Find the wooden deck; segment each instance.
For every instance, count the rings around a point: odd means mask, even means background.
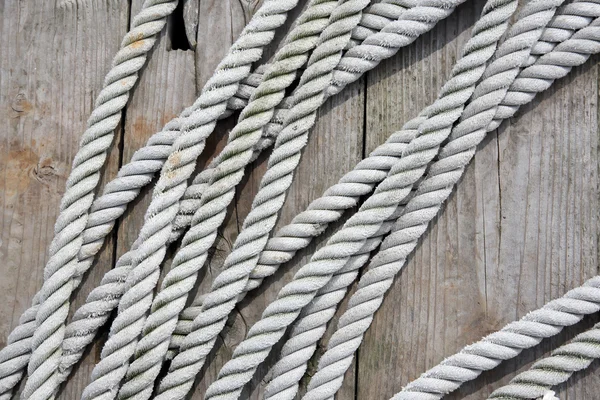
[[[387,399],[411,380],[457,350],[560,295],[598,273],[598,146],[598,57],[564,79],[485,140],[458,187],[396,281],[368,333],[337,399]],[[61,195],[88,115],[130,19],[140,7],[143,0],[58,0],[52,1],[0,0],[0,346],[4,346],[6,337],[39,287]],[[484,2],[469,0],[446,21],[329,101],[322,109],[280,219],[282,226],[400,126],[432,101],[446,79]],[[197,22],[199,42],[195,50],[173,50],[171,35],[164,33],[145,68],[128,105],[103,180],[107,182],[146,140],[191,102],[258,4],[245,0],[200,0],[197,13],[191,3],[185,9],[189,29]],[[192,399],[199,399],[263,309],[321,242],[322,238],[238,306],[226,332],[197,385]],[[206,291],[229,250],[248,211],[265,168],[266,157],[262,157],[247,171],[199,289]],[[465,386],[448,398],[480,399],[530,365],[532,361],[599,320],[596,316],[585,321]],[[147,190],[123,219],[78,293],[74,303],[77,307],[135,239],[150,197]],[[600,399],[600,363],[596,362],[586,373],[578,374],[559,390],[560,399]],[[96,342],[62,392],[61,399],[78,399],[102,347]],[[235,120],[231,118],[220,125],[200,165],[221,148]],[[259,399],[267,368],[262,368],[243,398]],[[182,26],[171,20],[175,32]]]

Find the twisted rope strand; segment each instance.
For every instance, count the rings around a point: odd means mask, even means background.
[[[551,355],[536,362],[527,370],[517,375],[506,385],[494,391],[487,399],[523,400],[532,399],[543,397],[551,388],[567,381],[574,373],[588,368],[595,359],[600,358],[600,324],[596,324],[590,329],[578,335],[569,342],[552,351]]]
[[[201,106],[197,100],[192,106],[185,109],[180,116],[168,122],[162,130],[150,137],[145,146],[136,151],[129,163],[121,167],[116,178],[105,185],[102,196],[95,199],[90,208],[85,230],[81,234],[83,241],[77,257],[78,259],[74,281],[74,287],[78,287],[82,277],[92,265],[94,258],[103,246],[105,239],[113,229],[115,221],[122,216],[128,206],[139,194],[141,189],[150,183],[155,173],[161,169],[172,150],[173,143],[180,133],[182,121]],[[19,357],[19,362],[11,362],[13,370],[7,370],[8,366],[4,364],[5,376],[13,375],[25,367],[28,361],[29,343],[35,329],[35,317],[39,306],[35,301],[33,305],[20,319],[16,334],[11,337],[12,342],[18,338],[20,342],[19,350],[6,357]],[[65,339],[68,343],[63,343],[63,354],[59,367],[60,380],[63,381],[80,358],[84,349],[93,339],[97,329],[90,329],[84,336],[80,330],[67,329]],[[382,17],[392,18],[403,9],[399,4],[410,1],[387,0],[379,5],[373,5],[370,10],[374,15],[364,14],[361,23],[366,27],[358,26],[352,32],[352,38],[361,38],[368,29],[367,26],[375,27],[383,21]],[[263,66],[243,80],[235,96],[228,100],[228,109],[218,118],[223,118],[246,106],[248,99],[262,78]],[[258,146],[260,150],[269,146],[280,129],[280,124],[273,124],[271,129],[267,128],[269,140]],[[21,378],[19,374],[13,383],[0,384],[8,390]],[[196,207],[196,203],[186,217],[187,226]],[[281,119],[277,110],[274,120]],[[6,355],[0,352],[0,357]],[[110,309],[103,312],[109,313]]]
[[[313,355],[319,340],[325,332],[327,324],[333,316],[339,304],[344,297],[348,288],[352,284],[358,273],[358,269],[366,263],[370,251],[381,243],[383,236],[389,232],[393,219],[389,219],[387,224],[389,228],[385,231],[379,232],[377,238],[373,238],[370,246],[363,249],[349,260],[347,265],[340,273],[335,275],[327,286],[320,290],[316,298],[302,311],[302,315],[291,330],[288,340],[282,349],[279,361],[273,368],[271,375],[271,381],[265,389],[265,399],[275,398],[279,399],[292,398],[296,394],[299,381],[305,373],[308,361]],[[512,27],[509,36],[523,33],[533,30],[539,33],[541,24],[548,21],[552,14],[553,9],[559,4],[547,2],[544,10],[534,3],[523,9],[516,25]],[[522,36],[517,36],[518,40],[526,44]],[[528,55],[524,54],[522,60]],[[513,62],[517,57],[512,57]],[[501,53],[501,49],[497,51]]]
[[[440,399],[445,395],[457,389],[462,383],[475,379],[481,372],[495,368],[503,361],[516,357],[521,351],[535,346],[545,339],[560,333],[564,327],[571,326],[580,321],[584,316],[600,311],[600,276],[596,276],[587,281],[581,286],[568,291],[564,296],[548,303],[541,308],[527,314],[518,321],[510,323],[500,330],[485,337],[481,340],[464,348],[459,352],[447,358],[439,364],[426,372],[394,396],[393,400],[409,399],[414,400],[431,400]]]
[[[330,341],[328,349],[321,359],[318,370],[311,381],[306,399],[315,399],[332,393],[331,388],[341,381],[344,372],[350,364],[354,352],[359,346],[365,332],[372,320],[373,314],[381,304],[384,294],[391,284],[394,276],[401,268],[407,256],[414,248],[418,239],[426,228],[428,221],[436,215],[442,203],[450,193],[453,186],[459,178],[494,117],[497,107],[507,90],[507,86],[513,79],[510,75],[518,64],[508,62],[510,53],[499,54],[499,56],[490,66],[485,78],[475,91],[472,102],[466,108],[460,122],[454,129],[450,141],[440,152],[439,160],[431,166],[428,177],[421,183],[415,196],[407,205],[402,216],[397,221],[392,232],[384,241],[378,255],[374,257],[369,269],[359,282],[357,291],[350,299],[348,309],[340,319],[337,328]],[[581,46],[580,38],[594,34],[595,28],[586,34],[588,27],[574,34],[573,38],[557,46],[556,51],[563,54],[565,48],[587,48],[583,52],[595,50],[595,46]],[[509,40],[503,48],[511,51],[523,49],[523,42]],[[539,61],[543,63],[548,59],[554,58],[554,52],[541,57]],[[568,59],[582,61],[579,53],[574,57],[565,56]],[[492,79],[498,74],[503,74],[507,80]],[[422,388],[425,383],[421,382],[415,387]],[[406,396],[417,396],[412,393]]]
[[[344,49],[350,37],[350,33],[360,20],[361,12],[369,3],[364,0],[350,0],[330,17],[331,24],[324,30],[319,39],[319,44],[314,51],[292,99],[292,104],[282,131],[278,136],[272,155],[269,159],[268,168],[262,180],[251,209],[229,255],[224,262],[224,268],[232,278],[227,279],[225,293],[228,302],[234,305],[245,288],[250,273],[258,260],[258,256],[266,244],[270,233],[276,224],[279,212],[284,204],[287,190],[292,182],[294,172],[300,162],[301,152],[307,143],[309,131],[316,119],[316,111],[325,100],[324,92],[331,80],[334,67],[339,63]],[[216,381],[208,388],[205,395],[207,399],[216,397],[234,399],[238,397],[245,384],[250,380],[253,375],[252,370],[234,382]],[[210,293],[205,303],[210,304]],[[224,303],[222,294],[219,303]]]
[[[131,257],[132,267],[125,283],[126,289],[118,304],[119,313],[112,323],[109,338],[102,350],[101,359],[92,372],[92,381],[83,391],[82,399],[110,399],[116,396],[119,384],[127,369],[128,361],[133,352],[144,323],[146,311],[150,308],[162,261],[166,252],[166,247],[172,228],[171,224],[178,210],[178,204],[187,186],[187,180],[194,171],[197,158],[203,150],[206,138],[212,133],[218,118],[225,111],[227,102],[237,92],[240,81],[250,73],[251,64],[259,60],[265,46],[273,40],[275,30],[285,22],[287,11],[297,4],[295,0],[286,2],[271,1],[264,4],[243,31],[232,47],[231,51],[219,65],[215,73],[207,83],[198,101],[200,108],[189,115],[183,123],[181,134],[175,140],[172,152],[163,166],[160,177],[154,189],[152,201],[148,208],[137,242],[137,247]]]
[[[276,202],[283,202],[285,191],[291,182],[299,157],[300,149],[304,146],[306,133],[315,118],[315,111],[322,103],[322,97],[318,94],[329,84],[328,76],[339,61],[342,51],[350,37],[351,30],[359,23],[362,9],[368,5],[368,0],[352,0],[347,2],[340,2],[331,14],[327,27],[323,30],[315,31],[315,43],[320,45],[313,52],[306,70],[294,95],[294,104],[290,111],[290,115],[296,123],[292,131],[284,129],[280,135],[266,175],[271,177],[274,173],[287,176],[275,190],[278,190]],[[236,301],[237,295],[244,288],[245,280],[230,267],[227,274],[222,274],[214,281],[213,292],[207,296],[214,304],[208,301],[203,304],[209,310],[200,319],[200,327],[205,326],[196,336],[202,338],[195,342],[189,342],[182,355],[175,358],[171,364],[170,373],[160,384],[158,397],[179,398],[185,395],[213,345],[217,334],[223,327],[228,315]],[[175,279],[162,289],[166,299],[180,297],[191,289],[191,284],[184,292],[177,289],[175,283],[179,284],[182,279],[195,280],[198,268],[205,260],[208,247],[213,244],[216,229],[208,230],[205,224],[196,223],[185,236],[184,245],[178,254],[186,262],[177,264],[171,271]],[[251,142],[246,148],[251,150],[261,136],[256,137],[256,122],[247,119],[241,121],[238,125]],[[233,169],[227,149],[223,153],[214,174],[219,177],[219,169]],[[170,335],[176,326],[177,316],[183,307],[185,299],[171,316],[172,324],[167,335],[161,340],[168,346]],[[201,208],[193,217],[198,223],[213,217]],[[211,185],[202,194],[201,202],[212,202]],[[165,323],[160,316],[151,328],[155,332],[160,332],[159,325]],[[234,127],[233,137],[243,137]],[[320,43],[316,40],[319,35],[328,39]],[[165,347],[158,362],[162,361],[168,347]],[[151,351],[156,352],[154,348],[143,351],[147,354]],[[251,157],[252,152],[242,148]],[[297,155],[290,153],[296,148]],[[306,59],[300,59],[303,65]],[[164,308],[172,306],[168,303]],[[156,343],[155,339],[148,343]],[[149,332],[148,337],[153,335]]]
[[[252,377],[257,366],[264,361],[274,344],[280,340],[286,329],[298,316],[302,308],[312,301],[318,291],[329,282],[333,274],[343,268],[348,260],[365,246],[367,239],[377,234],[383,224],[397,209],[400,202],[410,194],[412,185],[420,178],[429,162],[437,153],[439,144],[449,135],[453,122],[459,118],[464,104],[471,95],[476,83],[484,72],[486,63],[494,53],[497,42],[505,31],[510,17],[516,8],[517,0],[502,1],[492,0],[486,4],[482,17],[473,28],[473,36],[465,48],[464,55],[454,68],[452,77],[442,90],[439,100],[431,108],[431,117],[419,126],[419,135],[404,149],[402,157],[391,171],[389,176],[365,202],[358,213],[351,217],[340,231],[336,232],[324,247],[316,252],[309,263],[300,269],[292,282],[288,283],[279,293],[277,299],[266,308],[261,319],[251,327],[245,340],[236,347],[232,359],[223,366],[216,381],[207,389],[207,398],[237,398],[240,383],[245,383]],[[246,260],[238,254],[237,259]],[[263,201],[257,196],[256,201]],[[410,165],[406,160],[413,161]],[[390,182],[396,183],[395,188]]]
[[[91,265],[94,256],[101,247],[105,236],[109,233],[116,219],[122,215],[128,203],[136,197],[142,187],[149,182],[155,171],[161,168],[171,149],[172,143],[179,133],[181,121],[197,107],[197,102],[193,108],[189,108],[183,112],[181,117],[170,122],[161,133],[155,135],[149,140],[148,145],[135,153],[131,163],[122,168],[117,179],[107,185],[104,195],[94,203],[86,231],[84,233],[84,250],[80,251],[80,264]],[[85,348],[93,339],[99,327],[105,323],[109,314],[116,305],[125,288],[120,277],[126,276],[131,268],[129,255],[117,264],[117,270],[112,272],[101,282],[101,286],[89,296],[88,303],[76,312],[73,322],[68,326],[63,346],[64,353],[59,368],[61,375],[61,382],[65,380],[72,368],[81,357]],[[236,106],[245,105],[244,99],[248,98],[248,91],[253,91],[260,81],[266,66],[261,66],[256,71],[243,81],[247,83],[239,88],[237,94],[228,103],[229,108],[233,99]],[[199,206],[199,197],[206,185],[195,184],[186,189],[186,195],[191,192],[198,198],[187,208],[185,199],[181,202],[180,212],[186,209],[189,216],[184,226],[188,225],[193,213]],[[209,183],[213,170],[203,172],[198,176],[205,177],[204,183]],[[175,229],[171,241],[177,238],[184,230]],[[173,223],[177,227],[178,223],[177,218]],[[213,161],[211,169],[216,165]],[[98,313],[98,306],[102,311]]]
[[[398,49],[411,43],[420,35],[431,29],[439,21],[451,13],[463,0],[453,0],[449,2],[435,1],[427,1],[418,2],[410,13],[400,15],[401,19],[410,28],[406,31],[398,28],[396,20],[394,29],[389,29],[378,41],[379,45],[386,47],[379,60],[393,56]],[[245,291],[258,287],[264,278],[274,273],[278,266],[292,258],[295,252],[310,244],[310,238],[298,241],[293,234],[299,234],[303,236],[318,236],[327,226],[316,228],[309,234],[311,226],[301,220],[306,216],[299,217],[299,222],[305,226],[291,226],[288,231],[287,227],[280,232],[284,238],[275,239],[276,243],[268,242],[267,247],[268,252],[262,252],[259,261],[260,265],[254,269]],[[197,208],[197,199],[204,190],[206,183],[212,172],[210,166],[198,175],[189,189],[189,196],[184,198],[177,223],[178,229],[185,227],[188,223],[188,215]],[[180,321],[173,336],[171,348],[175,351],[180,345],[184,336],[190,333],[193,325],[192,321],[198,314],[201,308],[201,301],[197,301],[190,309],[185,310],[180,316]],[[354,81],[350,79],[340,80],[335,78],[342,72],[337,66],[333,73],[333,81],[325,91],[325,98],[342,90],[345,85]],[[370,47],[357,46],[353,49],[355,58],[358,54],[361,58],[370,59]],[[281,125],[273,124],[271,134],[262,143],[268,147],[281,128]],[[439,11],[431,13],[429,20],[424,15],[431,9],[439,6]],[[363,72],[375,67],[378,63],[371,63],[363,68]],[[336,205],[327,205],[332,202],[327,199],[322,206],[337,209]],[[285,116],[286,109],[282,109],[281,115]],[[322,214],[317,211],[313,217]],[[389,28],[389,22],[383,29]],[[320,207],[315,203],[310,206]],[[174,231],[174,238],[179,234]],[[391,42],[395,47],[389,48]],[[338,199],[330,199],[335,203]],[[345,54],[341,61],[347,58]],[[284,243],[286,248],[280,248]],[[277,253],[269,251],[274,249]]]
[[[65,320],[68,312],[70,296],[76,285],[71,279],[75,272],[76,259],[82,240],[81,234],[86,225],[87,213],[94,197],[94,191],[100,180],[99,171],[103,166],[117,126],[121,118],[121,112],[128,100],[130,91],[137,80],[137,73],[145,64],[146,56],[156,41],[156,36],[165,25],[167,16],[174,10],[177,2],[172,0],[147,0],[133,20],[131,30],[126,34],[105,78],[103,87],[98,96],[84,132],[67,181],[55,227],[55,234],[49,249],[49,258],[44,271],[44,284],[34,298],[32,309],[26,311],[20,319],[19,325],[9,336],[7,345],[0,353],[0,367],[4,372],[0,379],[0,398],[9,398],[13,387],[20,381],[24,368],[27,363],[32,382],[25,387],[23,396],[29,396],[45,382],[51,383],[55,378],[57,365],[60,358],[60,342],[64,333]],[[36,318],[36,333],[26,337],[23,331],[33,328],[32,317]],[[33,346],[33,355],[28,355]]]
[[[312,6],[304,15],[304,20],[295,31],[295,35],[291,35],[292,43],[284,48],[284,53],[280,52],[280,62],[275,64],[274,71],[266,73],[264,89],[260,86],[256,92],[258,100],[251,101],[249,106],[242,112],[241,121],[247,121],[247,117],[251,118],[251,123],[246,122],[246,130],[250,124],[260,124],[254,130],[260,135],[260,125],[268,122],[270,118],[267,114],[280,102],[279,93],[268,93],[273,90],[272,86],[280,85],[280,94],[294,80],[296,68],[302,67],[304,54],[313,47],[313,41],[311,37],[320,32],[332,8],[336,5],[336,1],[314,1]],[[136,341],[130,341],[126,322],[132,318],[124,313],[117,326],[123,331],[120,338],[128,344],[125,352],[121,351],[116,353],[102,365],[97,365],[94,378],[98,378],[84,393],[84,397],[90,397],[102,393],[108,394],[104,389],[106,381],[111,381],[116,385],[120,379],[116,380],[125,371],[128,354],[133,351]],[[227,205],[231,199],[235,186],[243,174],[245,163],[240,163],[244,157],[235,157],[233,165],[237,159],[237,171],[227,175],[226,167],[231,166],[232,162],[222,164],[221,172],[225,173],[225,177],[217,177],[221,180],[213,186],[211,203],[200,209],[204,212],[216,212],[214,201],[221,202],[221,208],[205,228],[216,231],[220,223],[214,224],[219,218],[222,220]],[[229,143],[224,152],[234,153],[240,150],[240,144],[243,151],[251,150],[251,146],[247,149],[243,149],[249,140],[244,143],[244,132],[240,133],[239,124],[238,129],[233,132]],[[103,353],[110,356],[108,349],[119,350],[119,337],[106,345]],[[165,227],[159,233],[162,247],[166,244],[170,230]],[[139,312],[134,306],[137,300],[152,300],[147,298],[128,299],[130,305],[129,309]],[[138,277],[140,284],[146,284],[149,290],[148,282],[143,280],[151,276],[145,274],[145,271],[141,270],[142,274]],[[159,265],[164,254],[161,250],[151,262]],[[142,252],[144,243],[140,242],[136,251],[143,255],[149,252]],[[131,269],[123,261],[121,269],[125,272]],[[152,246],[156,244],[149,239],[148,244],[152,252]],[[111,301],[111,293],[108,298],[99,300]],[[80,324],[85,324],[87,320],[80,320]],[[281,71],[285,72],[288,68],[287,74],[280,75]],[[120,302],[124,303],[125,295]],[[140,317],[137,321],[143,323]],[[198,269],[202,266],[200,262]],[[259,109],[264,106],[264,110]],[[139,325],[140,330],[143,325]]]

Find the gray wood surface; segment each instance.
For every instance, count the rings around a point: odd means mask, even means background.
[[[393,286],[371,326],[337,399],[386,399],[419,374],[467,344],[538,307],[598,273],[598,57],[556,85],[485,140],[457,188]],[[44,2],[0,0],[0,315],[0,346],[43,281],[42,273],[65,180],[95,98],[132,15],[140,8],[143,0],[65,0]],[[329,101],[321,110],[279,221],[281,227],[390,134],[434,99],[470,34],[470,29],[484,1],[470,0],[435,29]],[[191,102],[259,4],[253,0],[186,0],[181,17],[170,20],[170,30],[183,29],[191,47],[188,51],[171,43],[172,35],[165,29],[143,72],[126,109],[103,179],[109,179],[145,140]],[[335,226],[237,306],[194,390],[192,398],[199,400],[233,350],[278,291],[332,232]],[[267,163],[263,155],[248,169],[197,289],[202,294],[218,273],[248,211]],[[79,304],[135,239],[151,194],[146,191],[127,212],[73,301],[75,307]],[[476,380],[447,398],[480,399],[534,361],[598,320],[596,315]],[[595,399],[600,389],[599,362],[558,389],[560,399]],[[88,380],[91,370],[98,359],[104,333],[83,360],[60,395],[64,399],[77,399]],[[199,169],[222,148],[236,117],[221,122],[200,161]],[[260,369],[242,398],[260,399],[269,366]],[[315,371],[316,359],[308,370]],[[264,59],[274,52],[272,45]]]

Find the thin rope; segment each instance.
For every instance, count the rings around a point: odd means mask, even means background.
[[[472,102],[466,108],[460,122],[453,130],[451,140],[440,152],[438,161],[430,167],[429,175],[420,185],[416,194],[406,207],[391,233],[384,241],[379,252],[373,259],[368,270],[359,282],[357,290],[350,300],[347,311],[340,318],[337,329],[330,340],[328,349],[321,358],[318,369],[310,383],[306,399],[320,398],[326,393],[335,393],[341,382],[343,373],[350,365],[354,352],[361,343],[364,333],[372,321],[373,314],[378,308],[395,275],[401,268],[431,219],[435,217],[442,203],[446,199],[476,150],[477,145],[485,135],[488,126],[493,120],[497,107],[507,90],[506,85],[513,79],[499,80],[492,80],[496,72],[510,77],[514,67],[506,69],[501,56],[490,67],[490,73],[475,91]],[[553,67],[546,68],[546,73],[555,69],[561,70],[563,76],[568,72],[568,68],[558,67],[570,62],[581,63],[587,59],[586,52],[596,52],[598,43],[589,44],[588,36],[595,35],[596,27],[587,27],[578,32],[569,40],[557,46],[556,53],[552,52],[540,58],[540,65],[544,65],[549,59],[554,61]],[[522,42],[514,42],[514,46],[518,49],[522,48]],[[530,68],[538,68],[537,64]]]
[[[276,299],[264,311],[261,319],[251,327],[245,339],[236,347],[232,359],[225,364],[219,373],[218,378],[207,390],[206,398],[236,399],[243,385],[251,379],[256,369],[267,357],[273,345],[281,339],[287,328],[298,316],[302,308],[311,302],[318,290],[327,284],[333,274],[344,267],[348,258],[365,246],[366,239],[380,230],[382,223],[390,217],[404,198],[410,193],[412,184],[419,179],[428,163],[437,153],[439,144],[449,135],[453,122],[460,117],[465,103],[469,98],[485,69],[485,65],[494,53],[498,41],[506,30],[509,20],[517,5],[517,0],[491,0],[486,4],[481,18],[473,27],[473,36],[465,46],[464,55],[457,63],[453,71],[452,77],[442,90],[439,100],[430,108],[432,117],[419,126],[420,136],[413,140],[403,151],[403,156],[392,169],[391,176],[378,186],[374,194],[364,203],[359,212],[351,217],[340,231],[336,232],[326,245],[316,252],[309,263],[300,269],[293,280],[281,289]],[[405,171],[397,165],[407,166]],[[389,181],[396,183],[396,187],[392,186]],[[407,159],[413,163],[407,165]]]
[[[153,47],[158,34],[165,25],[167,16],[176,8],[177,0],[146,0],[138,14],[133,18],[131,31],[126,34],[107,74],[80,142],[80,147],[74,158],[71,171],[67,180],[54,230],[54,237],[49,248],[49,259],[44,270],[44,284],[33,300],[34,309],[25,311],[19,321],[31,321],[14,329],[8,337],[7,344],[0,353],[0,368],[9,367],[9,371],[0,378],[0,399],[10,398],[12,390],[21,378],[24,367],[29,361],[28,372],[36,380],[43,382],[55,380],[58,363],[60,359],[60,343],[64,334],[65,322],[68,313],[71,293],[76,285],[72,280],[75,271],[77,256],[82,240],[82,234],[87,222],[87,214],[94,197],[94,191],[100,180],[100,170],[103,166],[114,137],[114,131],[121,118],[121,112],[128,100],[130,91],[137,80],[138,72],[145,63],[147,54]],[[30,397],[37,388],[26,384],[23,394]],[[23,338],[23,330],[35,327],[35,334]],[[33,354],[28,355],[33,347]]]

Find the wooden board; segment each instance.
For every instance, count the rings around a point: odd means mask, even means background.
[[[371,327],[337,398],[342,399],[387,399],[411,380],[457,350],[560,295],[598,273],[598,58],[594,58],[555,86],[486,138],[460,183],[389,292]],[[44,2],[0,0],[0,305],[0,346],[41,284],[42,274],[65,181],[94,99],[130,19],[143,1],[93,0]],[[388,136],[435,99],[470,33],[470,28],[485,1],[469,0],[443,23],[328,102],[320,111],[278,225],[282,226]],[[145,140],[193,100],[222,56],[260,4],[255,1],[185,1],[183,16],[171,19],[140,78],[124,114],[103,180],[109,179]],[[250,327],[281,288],[334,230],[329,231],[237,306],[220,341],[194,389],[192,399],[199,399]],[[267,156],[261,156],[246,172],[198,290],[204,293],[219,270],[246,216],[265,169]],[[537,359],[599,319],[592,317],[467,385],[448,398],[481,399]],[[125,215],[73,302],[78,305],[135,239],[151,194],[147,190]],[[600,389],[599,362],[558,389],[560,399],[592,399]],[[63,399],[78,399],[99,356],[102,340],[94,345],[61,393]],[[198,164],[202,166],[222,148],[236,116],[221,123]],[[260,399],[274,355],[244,392],[244,399]],[[173,30],[186,28],[187,37],[197,31],[199,40],[187,50]]]

